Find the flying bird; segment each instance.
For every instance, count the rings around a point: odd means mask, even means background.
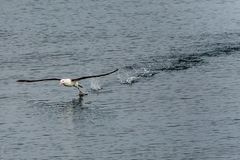
[[[79,92],[79,96],[81,96],[88,95],[80,90],[80,88],[83,88],[83,86],[79,84],[81,83],[78,81],[86,79],[99,77],[106,76],[118,71],[118,69],[114,69],[116,70],[107,73],[96,75],[85,76],[77,78],[69,79],[71,78],[60,79],[62,78],[51,78],[43,79],[27,80],[23,79],[21,80],[17,80],[17,82],[25,82],[29,83],[33,82],[50,81],[59,81],[59,84],[64,86],[67,87],[73,87],[77,88]]]

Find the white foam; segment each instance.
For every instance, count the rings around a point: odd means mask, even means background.
[[[127,84],[131,84],[137,81],[138,79],[138,77],[132,76],[133,77],[128,77],[126,80],[126,82]]]
[[[98,90],[102,89],[99,83],[99,79],[98,81],[95,77],[94,79],[91,79],[90,82],[90,86],[92,90]]]

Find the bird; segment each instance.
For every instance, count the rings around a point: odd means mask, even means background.
[[[79,92],[79,95],[80,97],[88,94],[83,92],[79,89],[84,87],[80,84],[80,82],[78,81],[82,80],[92,78],[100,77],[109,75],[114,73],[118,71],[120,69],[114,69],[116,70],[107,73],[95,75],[85,76],[77,78],[72,78],[74,79],[68,78],[54,78],[38,79],[33,80],[21,79],[16,81],[16,82],[25,83],[25,82],[28,83],[38,82],[47,81],[59,81],[59,84],[66,87],[73,87],[77,88]]]

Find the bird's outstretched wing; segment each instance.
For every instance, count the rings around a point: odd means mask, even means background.
[[[96,75],[86,76],[78,78],[72,79],[72,81],[78,81],[84,79],[92,78],[105,76],[113,73],[119,70],[117,69],[115,70],[114,71],[103,74]],[[17,80],[17,82],[33,82],[48,81],[58,81],[62,79],[56,78],[49,78],[47,79],[43,79],[29,80]]]
[[[58,81],[62,79],[56,78],[49,78],[47,79],[43,79],[29,80],[17,80],[17,82],[34,82],[47,81]]]
[[[77,81],[90,78],[94,78],[99,77],[106,76],[118,71],[118,69],[115,69],[114,71],[102,74],[96,75],[86,76],[78,78],[72,79],[72,81]]]

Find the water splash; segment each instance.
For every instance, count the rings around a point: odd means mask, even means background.
[[[128,77],[125,82],[125,84],[130,84],[134,83],[138,81],[139,77],[131,76],[133,77]]]
[[[120,80],[121,84],[132,84],[138,82],[141,77],[150,77],[154,75],[155,73],[146,68],[141,68],[137,69],[138,68],[134,69],[130,69],[127,71],[128,70],[123,70],[121,74],[120,72],[118,75],[118,79]]]
[[[90,80],[90,85],[91,89],[96,91],[102,89],[99,83],[99,80],[95,78]]]

